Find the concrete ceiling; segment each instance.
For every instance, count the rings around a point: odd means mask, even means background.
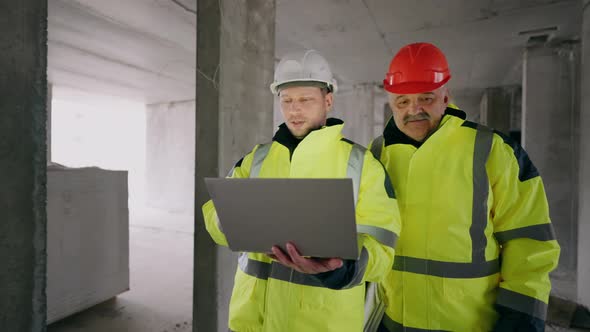
[[[80,90],[99,94],[126,98],[148,103],[195,99],[196,42],[196,0],[50,0],[49,4],[48,23],[48,78],[54,86],[54,97],[66,97],[77,94]]]
[[[446,52],[454,76],[450,84],[456,96],[463,95],[476,100],[484,87],[520,83],[522,53],[529,37],[540,33],[521,33],[546,28],[557,29],[548,32],[552,39],[576,38],[580,30],[581,0],[321,0],[277,0],[276,27],[276,56],[280,57],[288,51],[304,48],[316,48],[329,59],[341,86],[345,88],[358,83],[380,83],[393,53],[404,44],[417,41],[432,41]],[[148,103],[194,99],[196,59],[196,0],[50,0],[49,5],[49,42],[48,75],[55,88],[54,93],[56,97],[80,90],[137,100]]]
[[[520,83],[523,51],[529,37],[540,34],[539,32],[522,33],[545,28],[555,28],[550,32],[550,39],[569,38],[577,36],[580,30],[580,17],[581,1],[577,0],[413,0],[328,0],[319,2],[314,0],[277,0],[276,54],[279,58],[287,52],[304,47],[317,49],[328,58],[342,86],[372,82],[380,84],[393,54],[402,46],[410,42],[425,41],[438,45],[447,55],[453,75],[450,85],[456,95],[472,96],[481,92],[483,88],[498,85]]]

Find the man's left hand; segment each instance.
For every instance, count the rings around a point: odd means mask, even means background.
[[[268,255],[279,262],[283,265],[293,269],[301,273],[310,274],[316,274],[335,270],[343,266],[343,260],[339,258],[308,258],[301,256],[297,248],[293,243],[290,242],[286,244],[287,253],[285,253],[279,246],[272,246],[272,255]]]

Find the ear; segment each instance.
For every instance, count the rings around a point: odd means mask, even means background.
[[[393,115],[394,112],[394,104],[392,100],[390,98],[387,102],[387,105]]]
[[[443,100],[446,106],[447,104],[447,107],[450,102],[451,94],[451,93],[449,88],[445,86],[444,87],[444,98]]]
[[[329,112],[332,110],[333,104],[333,93],[327,93],[325,97],[325,105],[328,112]]]

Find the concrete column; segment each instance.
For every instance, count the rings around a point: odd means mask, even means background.
[[[464,91],[456,94],[451,88],[451,102],[458,106],[462,110],[467,114],[467,120],[476,122],[480,122],[480,107],[482,99],[482,93],[479,91]]]
[[[388,97],[386,93],[382,88],[378,87],[374,87],[373,100],[373,120],[372,139],[383,134],[383,131],[387,123],[392,116],[392,112],[388,104]]]
[[[46,158],[48,162],[52,161],[51,151],[52,147],[52,142],[51,137],[52,133],[51,131],[52,125],[51,120],[52,122],[52,95],[53,97],[52,90],[52,85],[48,83],[47,86],[46,111],[47,109],[46,132],[46,141],[47,149],[46,147],[47,153],[46,151],[47,156]]]
[[[147,205],[172,212],[183,213],[193,213],[194,199],[194,187],[193,183],[195,159],[195,101],[174,102],[159,104],[152,104],[147,106],[146,131],[146,181]]]
[[[578,286],[578,301],[584,305],[590,307],[590,195],[590,143],[590,131],[587,129],[590,128],[590,0],[584,0],[582,39],[582,75],[581,96],[580,129],[580,151],[579,196],[580,201],[578,218],[579,222],[578,235]]]
[[[0,176],[0,331],[45,331],[46,309],[45,283],[46,279],[46,213],[45,209],[46,195],[46,107],[47,81],[46,77],[47,41],[47,0],[24,0],[16,2],[6,1],[0,3],[0,80]]]
[[[375,133],[377,127],[381,128],[377,135],[382,134],[383,129],[384,115],[383,106],[386,101],[385,95],[373,84],[361,84],[353,86],[351,89],[336,93],[334,97],[334,109],[329,116],[341,119],[346,123],[343,132],[345,137],[359,144],[365,146],[376,136]]]
[[[562,250],[558,269],[553,274],[555,294],[573,300],[575,299],[575,290],[570,286],[576,282],[577,252],[577,235],[578,204],[577,183],[578,179],[577,126],[578,104],[576,99],[578,86],[576,74],[578,70],[578,54],[576,45],[562,44],[550,48],[542,46],[528,49],[524,53],[523,74],[523,90],[522,143],[542,176],[548,196],[551,218]]]
[[[273,79],[274,63],[275,0],[197,0],[197,47],[196,180],[194,292],[194,331],[227,331],[228,306],[237,262],[236,257],[225,248],[216,248],[205,229],[200,207],[209,199],[203,180],[205,176],[224,176],[239,159],[253,148],[255,144],[270,141],[273,133],[273,98],[268,88]]]
[[[485,89],[484,93],[481,100],[480,109],[480,122],[508,135],[511,131],[520,130],[520,124],[512,120],[520,117],[521,109],[521,99],[522,91],[520,86],[503,86],[501,87],[493,87]]]
[[[274,76],[275,1],[255,0],[224,0],[219,3],[222,9],[221,34],[221,61],[219,69],[220,95],[219,107],[220,115],[220,175],[225,175],[243,155],[251,150],[255,144],[271,141],[274,130],[273,123],[273,97],[269,88]]]

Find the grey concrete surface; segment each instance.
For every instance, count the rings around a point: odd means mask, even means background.
[[[219,100],[220,132],[219,142],[220,146],[220,175],[225,175],[242,156],[251,150],[255,144],[267,142],[273,137],[273,98],[269,88],[274,76],[275,2],[266,0],[226,0],[220,1],[221,11],[221,46],[219,73]]]
[[[48,328],[48,332],[184,332],[192,330],[192,266],[193,228],[192,215],[173,213],[155,209],[135,209],[130,212],[130,290],[112,299],[79,313],[52,324]]]
[[[451,90],[451,97],[452,102],[456,104],[459,108],[465,111],[467,115],[467,120],[476,122],[480,122],[480,107],[482,95],[479,92],[465,93],[458,95],[456,95],[454,90]]]
[[[0,78],[0,183],[0,331],[44,331],[46,313],[45,278],[46,264],[46,216],[45,212],[46,192],[46,98],[47,91],[46,62],[47,0],[25,0],[17,2],[0,1]]]
[[[272,137],[273,111],[272,96],[267,88],[272,81],[274,68],[274,53],[275,1],[260,0],[250,1],[220,1],[200,0],[197,4],[197,61],[196,176],[195,275],[194,315],[195,331],[227,331],[228,306],[236,264],[235,255],[214,245],[204,227],[201,209],[201,205],[209,199],[202,178],[209,176],[224,176],[239,159],[253,148],[255,144],[269,141]]]
[[[195,36],[196,18],[193,12],[197,0],[184,0],[187,4],[184,8],[172,1],[119,0],[51,0],[49,4],[48,74],[52,83],[57,86],[66,86],[88,92],[116,96],[140,101],[148,104],[179,100],[187,100],[194,99],[195,75]]]
[[[563,45],[551,48],[546,47],[528,48],[524,56],[523,83],[523,123],[522,140],[525,148],[542,176],[548,196],[551,217],[561,248],[561,254],[559,266],[553,274],[555,278],[571,279],[576,276],[577,256],[577,205],[578,201],[577,184],[578,157],[577,153],[576,120],[578,112],[575,99],[577,86],[575,74],[577,69],[575,46]]]
[[[334,98],[334,109],[328,116],[342,119],[345,123],[343,131],[343,135],[349,139],[366,147],[373,138],[382,133],[385,115],[383,111],[383,105],[388,100],[383,90],[372,84],[355,85],[352,89],[345,90],[337,93]],[[380,128],[379,132],[376,128]]]
[[[179,213],[192,213],[194,206],[195,125],[195,100],[189,101],[147,105],[146,126],[146,199],[147,205],[157,208]]]
[[[520,83],[521,63],[520,55],[529,37],[543,33],[535,30],[557,27],[547,33],[558,38],[567,38],[579,34],[579,0],[525,0],[521,1],[453,0],[442,2],[434,0],[418,1],[367,0],[361,1],[328,0],[319,2],[312,0],[278,0],[277,5],[277,57],[300,47],[316,49],[332,61],[332,66],[341,84],[382,83],[384,72],[395,51],[407,43],[420,41],[435,42],[446,52],[454,76],[449,85],[457,96],[462,95],[480,93],[487,87]]]
[[[480,108],[480,119],[481,123],[507,134],[508,134],[511,129],[519,129],[517,128],[513,128],[513,123],[512,119],[515,117],[515,113],[521,112],[521,97],[522,91],[520,86],[505,86],[501,87],[493,87],[485,89]]]
[[[208,177],[214,177],[218,176],[219,142],[219,84],[218,73],[220,62],[220,25],[221,19],[219,1],[215,0],[197,0],[197,45],[196,102],[195,129],[196,133],[195,174],[195,227],[194,236],[193,325],[193,331],[217,331],[217,299],[218,295],[217,266],[217,249],[210,237],[205,227],[201,207],[208,199],[208,195],[203,178]]]
[[[46,121],[46,158],[49,163],[52,159],[51,151],[52,143],[51,137],[52,119],[52,104],[53,94],[52,85],[49,83],[47,84],[46,111],[47,116]]]
[[[225,176],[235,163],[239,160],[257,144],[269,142],[273,134],[273,97],[269,90],[274,74],[275,0],[219,0],[221,11],[221,48],[219,74],[219,126],[219,176]],[[217,309],[218,331],[227,331],[228,310],[237,262],[237,255],[231,252],[227,248],[219,247],[217,251],[217,278],[218,282],[217,297],[218,305]]]
[[[578,266],[578,301],[586,306],[590,307],[590,196],[590,131],[587,129],[590,128],[590,0],[585,0],[583,10],[584,21],[582,31],[582,76],[581,99],[580,126],[580,152],[579,195],[580,202],[578,218],[579,222],[578,241],[578,251],[579,255],[577,260]]]

